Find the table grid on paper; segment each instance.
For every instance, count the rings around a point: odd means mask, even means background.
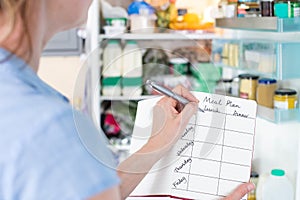
[[[235,115],[229,109],[224,112],[210,112],[200,113],[191,119],[181,138],[177,144],[178,150],[176,154],[177,159],[174,170],[172,188],[174,190],[187,191],[195,193],[211,195],[218,197],[222,197],[226,195],[240,184],[248,181],[250,175],[255,123],[255,118]],[[237,122],[241,126],[236,126]]]

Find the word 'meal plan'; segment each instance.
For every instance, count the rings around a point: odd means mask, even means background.
[[[208,103],[213,105],[224,106],[234,108],[241,108],[241,106],[235,103],[230,100],[227,100],[228,101],[224,102],[226,100],[221,99],[216,100],[210,97],[208,97],[206,96],[203,101],[203,103]],[[204,107],[204,111],[213,112],[221,113],[220,112],[218,108],[219,107],[212,108],[206,105]],[[235,112],[231,115],[239,117],[248,118],[249,114],[241,113],[236,110],[233,111]]]

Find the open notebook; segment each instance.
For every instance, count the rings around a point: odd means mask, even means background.
[[[251,163],[253,151],[256,116],[257,105],[255,101],[241,99],[232,97],[196,92],[193,93],[200,101],[199,105],[205,112],[199,112],[193,116],[178,142],[174,146],[171,151],[155,164],[151,170],[133,192],[130,196],[156,196],[173,198],[194,199],[208,200],[213,199],[219,199],[227,195],[240,184],[249,181],[251,169]],[[160,98],[139,101],[138,107],[132,140],[131,153],[135,152],[145,144],[150,137],[152,126],[152,109]]]

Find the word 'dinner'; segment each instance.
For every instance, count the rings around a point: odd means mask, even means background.
[[[198,112],[190,121],[179,140],[169,153],[155,165],[130,196],[164,195],[184,198],[210,200],[211,199],[218,199],[229,194],[239,185],[249,181],[251,169],[251,163],[253,150],[257,104],[253,101],[247,100],[237,98],[197,92],[193,93],[200,101],[199,105],[205,112]],[[135,152],[145,144],[150,136],[151,132],[152,109],[160,98],[155,98],[148,100],[140,101],[138,107],[131,148],[131,152]]]

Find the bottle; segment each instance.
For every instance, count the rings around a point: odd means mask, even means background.
[[[102,95],[105,96],[121,96],[121,80],[122,82],[121,77],[109,77],[107,78],[103,78],[102,81]]]
[[[105,77],[119,77],[121,76],[122,68],[122,58],[121,60],[122,50],[118,40],[109,40],[107,45],[104,50],[103,57],[103,61],[102,76]]]
[[[142,53],[136,41],[130,40],[128,42],[127,40],[125,47],[123,51],[122,62],[123,62],[122,66],[123,66],[122,76],[125,77],[142,77],[143,72],[142,67]]]
[[[143,82],[142,77],[138,77],[136,78],[123,78],[122,81],[122,94],[123,96],[132,97],[136,97],[142,95],[143,90],[142,89],[142,84]]]
[[[287,178],[285,175],[285,171],[280,169],[272,169],[271,174],[266,180],[263,186],[262,191],[262,199],[265,200],[293,200],[294,198],[294,194],[293,187],[291,183]]]
[[[252,171],[251,174],[250,178],[250,182],[254,184],[256,187],[258,182],[259,176],[259,174],[254,171]],[[249,193],[247,199],[248,200],[256,200],[256,189],[255,189]]]

